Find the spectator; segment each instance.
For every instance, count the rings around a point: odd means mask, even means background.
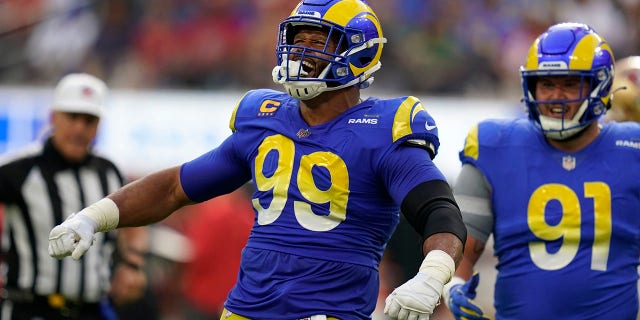
[[[30,36],[27,46],[26,53],[29,63],[29,67],[33,68],[33,72],[44,74],[46,78],[56,78],[70,72],[76,72],[84,68],[88,57],[96,41],[100,28],[98,18],[90,5],[90,1],[86,0],[79,1],[73,0],[48,0],[43,20],[37,25]]]
[[[631,121],[640,122],[640,56],[630,56],[619,60],[616,64],[616,73],[612,87],[613,93],[611,110],[608,111],[606,115],[607,120],[614,121]]]

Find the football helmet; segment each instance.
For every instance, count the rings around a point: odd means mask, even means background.
[[[607,119],[614,121],[631,121],[640,122],[640,56],[630,56],[625,58],[618,60],[615,67],[616,73],[613,82],[611,104],[611,108],[607,113]]]
[[[610,91],[612,84],[614,72],[614,56],[609,44],[588,25],[577,23],[560,23],[552,26],[535,40],[530,48],[525,65],[520,68],[521,80],[528,117],[538,124],[547,137],[556,140],[563,140],[573,136],[582,130],[590,123],[600,118],[610,106]],[[539,101],[534,95],[537,78],[546,76],[576,76],[580,77],[589,84],[590,91],[581,105],[578,111],[572,119],[558,119],[541,115],[538,106],[543,103],[555,103],[565,105],[570,102],[577,102],[582,100],[569,100]]]
[[[272,76],[275,83],[282,84],[289,95],[300,100],[306,100],[311,99],[326,91],[336,90],[355,85],[365,88],[369,86],[373,80],[372,74],[381,68],[380,60],[383,46],[386,41],[383,35],[379,20],[370,7],[363,0],[303,0],[280,25],[276,48],[277,66],[273,69]],[[326,43],[323,50],[294,45],[293,39],[300,26],[320,28],[328,33],[328,39],[337,39],[338,47],[330,52]],[[318,74],[308,77],[303,61],[310,58],[326,61],[328,65]]]

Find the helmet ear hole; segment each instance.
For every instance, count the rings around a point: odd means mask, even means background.
[[[378,49],[378,44],[370,48],[365,49],[351,56],[352,57],[351,62],[355,67],[360,68],[366,68],[372,65],[375,57],[376,52]]]
[[[369,64],[372,60],[370,57],[362,57],[364,58],[360,58],[359,61],[361,65],[365,65]]]

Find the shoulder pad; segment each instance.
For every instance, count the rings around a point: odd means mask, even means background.
[[[233,111],[230,119],[229,126],[232,132],[236,132],[238,128],[245,119],[252,119],[260,117],[269,117],[275,115],[281,105],[291,99],[290,96],[281,92],[269,89],[259,89],[248,91],[239,101]]]
[[[464,147],[460,154],[460,158],[469,158],[474,160],[478,160],[481,146],[486,147],[500,147],[506,143],[511,144],[528,144],[531,136],[535,136],[538,132],[532,132],[537,129],[530,123],[530,120],[524,119],[494,119],[484,120],[472,126],[468,133],[464,143]]]
[[[392,138],[394,142],[399,141],[405,141],[412,140],[411,144],[427,146],[430,145],[434,157],[437,152],[439,145],[438,130],[435,121],[432,117],[426,110],[418,98],[412,96],[399,99],[400,104],[396,107],[392,128]]]
[[[616,134],[628,135],[630,137],[637,138],[640,133],[640,122],[626,121],[624,122],[611,122],[606,125],[608,125],[614,128]]]
[[[469,157],[475,160],[479,159],[478,158],[479,152],[478,129],[479,124],[474,124],[467,134],[466,139],[465,137],[464,147],[461,153],[461,157]]]

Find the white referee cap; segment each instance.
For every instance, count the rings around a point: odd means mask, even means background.
[[[55,89],[54,98],[51,109],[55,111],[59,111],[71,113],[80,113],[93,115],[99,118],[102,114],[103,108],[107,92],[107,85],[101,80],[91,75],[83,73],[75,73],[67,75],[61,79]]]

